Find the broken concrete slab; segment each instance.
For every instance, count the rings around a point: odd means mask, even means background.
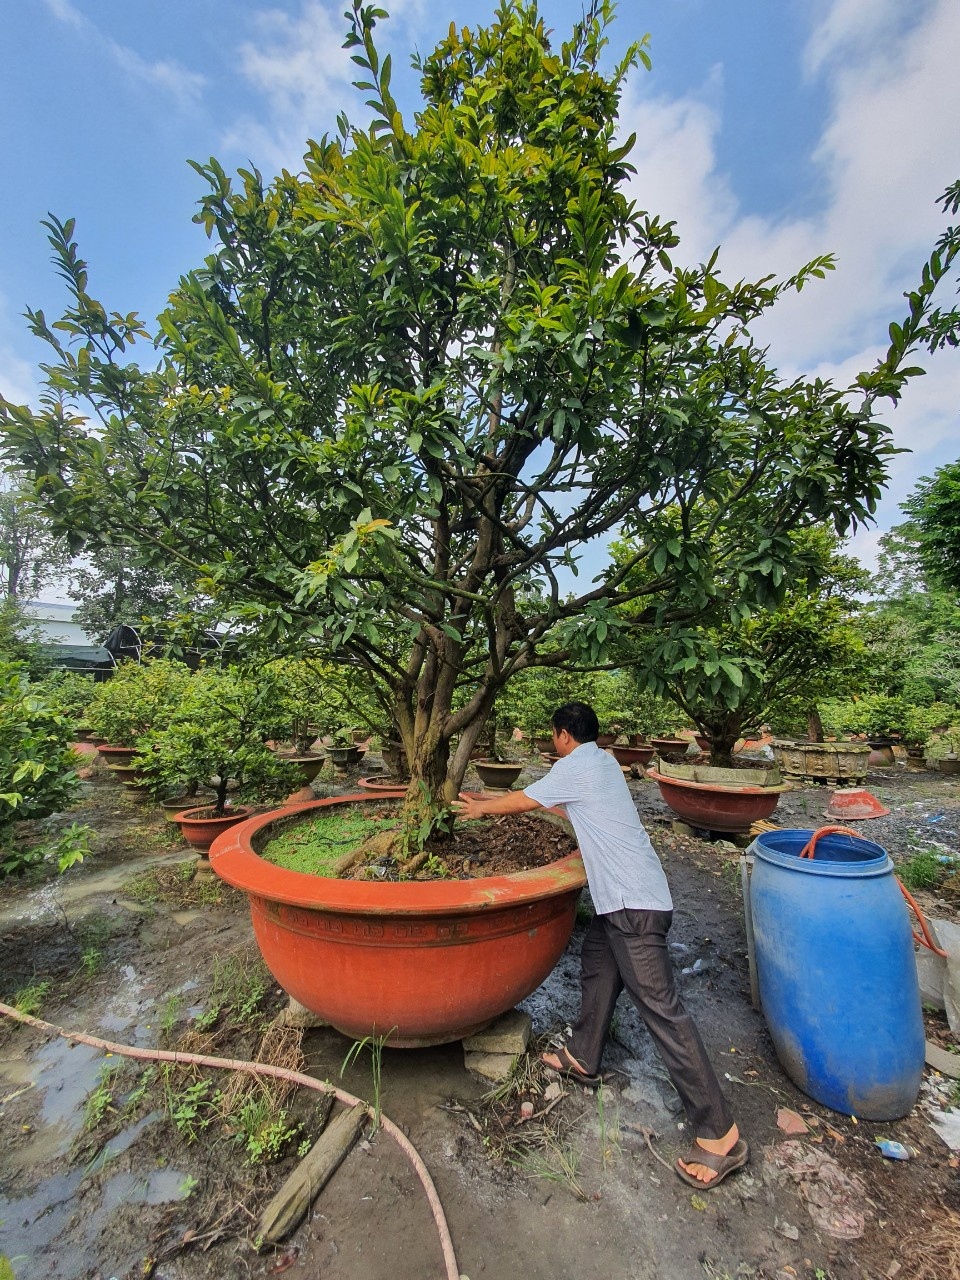
[[[956,1054],[942,1048],[927,1039],[925,1043],[925,1063],[942,1074],[952,1079],[960,1079],[960,1054]]]
[[[276,1021],[280,1026],[307,1029],[322,1028],[330,1025],[327,1021],[307,1008],[292,997],[290,997],[288,1006],[278,1014]]]
[[[465,1052],[476,1052],[499,1055],[505,1054],[514,1056],[525,1051],[529,1043],[532,1031],[532,1020],[529,1014],[519,1009],[512,1009],[498,1018],[486,1029],[464,1039],[463,1044]]]
[[[508,1078],[513,1070],[518,1055],[506,1053],[490,1053],[464,1050],[464,1062],[465,1068],[493,1082],[499,1082]]]

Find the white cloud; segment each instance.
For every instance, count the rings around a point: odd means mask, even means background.
[[[85,24],[86,20],[82,13],[75,8],[68,0],[43,0],[47,8],[56,19],[75,28],[79,28]]]
[[[723,120],[698,97],[667,102],[642,98],[642,79],[625,102],[622,129],[638,131],[637,174],[631,190],[642,206],[677,219],[683,260],[697,259],[722,244],[721,268],[728,277],[758,277],[772,271],[785,276],[818,253],[835,252],[839,270],[794,298],[787,298],[763,326],[763,341],[772,341],[775,357],[800,365],[846,354],[885,333],[887,324],[902,309],[901,291],[913,283],[942,223],[935,199],[960,171],[960,79],[954,70],[960,45],[960,7],[952,0],[930,0],[912,11],[923,17],[891,47],[887,40],[898,13],[898,0],[835,0],[810,39],[810,62],[822,71],[820,79],[828,104],[826,122],[812,158],[820,172],[818,212],[793,221],[745,215],[737,206],[725,175],[716,169],[715,139]]]
[[[815,74],[823,70],[828,62],[855,57],[866,48],[883,44],[894,54],[896,37],[929,8],[932,0],[912,0],[912,4],[904,5],[902,0],[833,0],[820,8],[825,10],[823,19],[815,26],[804,53],[804,66],[808,73]]]
[[[739,208],[728,179],[716,166],[716,140],[724,121],[707,85],[696,95],[672,102],[646,97],[643,77],[631,85],[622,114],[622,132],[638,131],[638,146],[632,158],[638,170],[630,191],[641,207],[677,220],[681,241],[679,261],[694,262],[721,244],[721,269],[726,278],[757,278],[772,271],[783,277],[819,253],[835,252],[839,269],[780,303],[755,331],[785,375],[818,374],[845,386],[885,350],[888,323],[906,313],[903,290],[912,287],[944,223],[936,198],[960,173],[960,80],[955,71],[960,42],[960,9],[955,0],[919,0],[907,7],[899,0],[823,0],[805,52],[805,70],[825,96],[825,122],[811,158],[819,175],[815,213],[791,219],[752,215]],[[920,477],[960,453],[960,363],[954,350],[910,361],[927,366],[928,376],[912,381],[895,411],[882,402],[876,413],[893,428],[895,445],[913,450],[890,461],[890,484],[877,512],[880,529],[902,520],[898,506]],[[859,533],[852,548],[870,562],[876,554],[876,531]]]
[[[176,62],[164,60],[148,61],[133,50],[106,38],[105,43],[111,55],[123,71],[133,79],[161,90],[175,99],[180,107],[185,110],[194,107],[201,95],[207,79],[202,75],[188,70]]]
[[[17,405],[35,402],[38,389],[36,370],[13,351],[9,337],[15,330],[22,330],[24,323],[19,317],[14,316],[8,300],[0,293],[0,395],[12,403]]]
[[[319,0],[305,0],[297,17],[277,9],[259,11],[253,18],[255,38],[244,42],[237,51],[239,70],[266,101],[265,119],[246,116],[238,120],[227,134],[223,145],[256,157],[258,163],[277,169],[284,167],[297,169],[308,139],[332,130],[336,115],[355,94],[350,85],[359,70],[342,47],[346,31],[340,5],[328,5]]]
[[[37,384],[33,368],[25,361],[18,357],[5,345],[0,342],[0,396],[17,405],[34,403],[37,395]]]
[[[204,75],[188,70],[175,61],[163,60],[149,61],[134,50],[117,42],[102,32],[69,0],[44,0],[46,7],[58,20],[76,29],[84,29],[96,44],[105,49],[119,67],[134,81],[154,87],[173,97],[182,109],[189,109],[195,106],[206,83]]]
[[[722,122],[719,112],[702,100],[690,98],[672,100],[659,98],[628,101],[621,113],[621,134],[636,133],[636,142],[629,158],[637,172],[629,183],[629,193],[640,209],[664,217],[677,219],[682,240],[681,256],[684,261],[708,256],[719,242],[720,231],[734,220],[738,209],[727,180],[715,168],[715,144]]]
[[[336,115],[345,110],[351,123],[363,125],[370,114],[353,84],[354,80],[369,78],[351,59],[351,51],[342,47],[348,30],[342,0],[302,0],[295,15],[276,8],[257,11],[252,17],[253,38],[243,42],[237,50],[238,69],[261,96],[266,108],[255,117],[246,114],[235,121],[224,137],[223,146],[255,158],[257,163],[274,171],[283,167],[298,170],[307,140],[334,131]],[[400,50],[406,55],[424,11],[424,0],[394,0],[389,6],[390,20],[378,23],[375,36],[381,58],[392,51],[395,63]]]

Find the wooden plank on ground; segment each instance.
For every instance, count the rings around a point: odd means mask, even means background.
[[[356,1142],[368,1116],[367,1106],[359,1103],[350,1110],[341,1113],[325,1130],[264,1210],[257,1234],[264,1246],[277,1243],[290,1234],[304,1218],[312,1203]]]

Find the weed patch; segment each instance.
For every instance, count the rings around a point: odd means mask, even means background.
[[[51,990],[52,982],[46,979],[35,979],[28,984],[18,989],[13,998],[13,1005],[20,1012],[34,1017],[39,1016],[44,1000]]]
[[[935,854],[929,851],[919,851],[896,865],[896,873],[906,888],[912,891],[935,888],[939,881],[943,868],[938,862]]]
[[[211,989],[208,1006],[194,1021],[195,1028],[200,1031],[209,1030],[222,1020],[232,1028],[259,1030],[263,1024],[261,1004],[269,986],[269,975],[258,954],[248,952],[233,952],[225,957],[215,957]]]
[[[87,1097],[84,1107],[84,1128],[88,1131],[95,1130],[109,1113],[116,1113],[115,1098],[115,1090],[119,1069],[116,1064],[107,1063],[102,1068],[100,1074],[100,1083]]]
[[[310,820],[295,823],[268,842],[260,854],[265,860],[287,869],[324,877],[334,876],[334,865],[348,852],[376,833],[397,828],[398,820],[387,816],[379,806],[367,803],[361,809],[338,805],[318,812]]]

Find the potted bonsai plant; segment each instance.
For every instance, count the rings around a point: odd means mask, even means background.
[[[175,816],[186,840],[196,848],[206,850],[218,833],[249,816],[252,811],[244,805],[228,806],[228,787],[234,785],[241,800],[260,803],[281,800],[302,780],[297,764],[281,759],[264,744],[275,709],[269,706],[257,681],[232,670],[205,668],[193,674],[178,706],[165,728],[142,737],[134,761],[156,794],[165,794],[175,787],[210,787],[213,792],[212,803],[185,809]]]
[[[317,717],[324,695],[325,673],[320,665],[300,659],[286,658],[270,662],[258,671],[256,683],[260,693],[264,721],[270,724],[269,738],[279,744],[277,752],[282,759],[297,766],[302,784],[308,784],[316,778],[326,761],[325,753],[314,750],[314,744],[318,736]]]
[[[86,718],[87,710],[94,697],[98,687],[93,675],[72,671],[55,671],[44,677],[40,684],[44,696],[73,727],[75,741],[82,742],[87,741],[93,732]]]
[[[190,681],[190,671],[184,664],[168,659],[156,659],[139,662],[123,661],[109,680],[96,687],[87,709],[87,720],[96,735],[103,740],[97,750],[108,764],[129,765],[136,754],[138,741],[158,725],[167,723],[181,699]]]

